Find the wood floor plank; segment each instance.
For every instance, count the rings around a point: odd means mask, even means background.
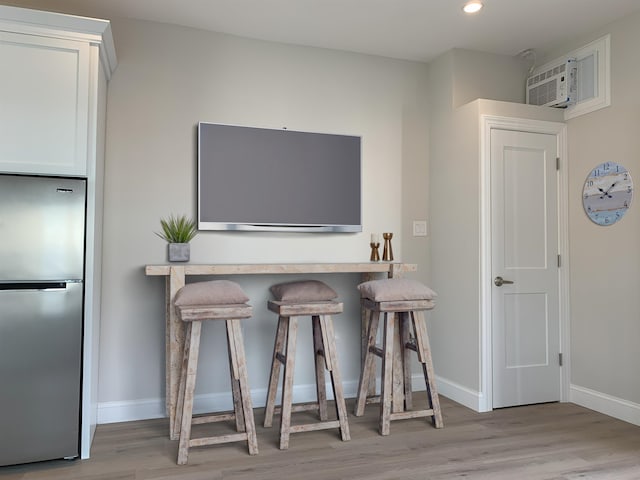
[[[188,466],[176,466],[177,442],[168,439],[168,421],[164,419],[103,425],[98,426],[90,460],[44,462],[36,464],[0,468],[0,480],[147,480],[283,480],[287,479],[322,480],[342,479],[357,480],[437,480],[444,479],[503,480],[571,480],[580,479],[609,480],[640,480],[640,428],[572,404],[555,403],[498,410],[480,415],[441,396],[445,428],[436,429],[422,418],[395,421],[390,436],[383,437],[378,434],[378,407],[373,405],[367,407],[362,417],[350,416],[351,442],[342,442],[337,430],[322,430],[297,434],[291,438],[289,450],[279,450],[278,429],[261,427],[265,409],[255,409],[260,454],[249,456],[245,445],[240,443],[190,449]],[[197,425],[192,428],[215,429],[234,429],[230,424]],[[425,401],[424,392],[417,392],[414,401]]]

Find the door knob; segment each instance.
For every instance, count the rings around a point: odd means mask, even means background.
[[[499,287],[503,285],[504,284],[513,284],[514,282],[512,281],[503,279],[501,276],[497,276],[494,280],[494,284]]]

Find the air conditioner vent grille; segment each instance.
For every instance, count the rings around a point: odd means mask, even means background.
[[[566,64],[562,64],[554,67],[544,72],[538,74],[534,76],[528,78],[528,86],[538,83],[546,78],[550,78],[566,71]]]
[[[575,58],[569,58],[563,63],[555,65],[545,71],[536,74],[528,78],[526,83],[527,87],[527,103],[533,105],[559,107],[565,107],[575,103],[577,89],[576,84],[577,68]]]
[[[529,103],[533,105],[544,105],[555,100],[556,97],[557,81],[558,80],[554,79],[548,82],[543,83],[530,89],[529,92]]]

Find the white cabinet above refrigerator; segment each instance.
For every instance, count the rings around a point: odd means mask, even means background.
[[[91,132],[95,129],[96,97],[91,84],[96,81],[96,67],[99,62],[108,79],[115,62],[109,22],[0,5],[0,120],[0,172],[88,177],[90,166]]]
[[[0,97],[3,111],[0,115],[0,168],[4,171],[25,173],[58,174],[85,176],[87,172],[87,141],[89,89],[89,45],[82,42],[14,33],[0,32]]]

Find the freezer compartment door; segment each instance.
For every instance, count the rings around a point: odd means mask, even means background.
[[[0,175],[0,237],[2,241],[0,248],[0,281],[67,279],[82,279],[84,268],[85,210],[86,198],[86,183],[85,179],[44,177],[12,175]]]
[[[47,289],[23,288],[12,290],[0,289],[0,407],[0,466],[77,456],[79,452],[80,403],[83,283],[79,282],[51,286]]]

